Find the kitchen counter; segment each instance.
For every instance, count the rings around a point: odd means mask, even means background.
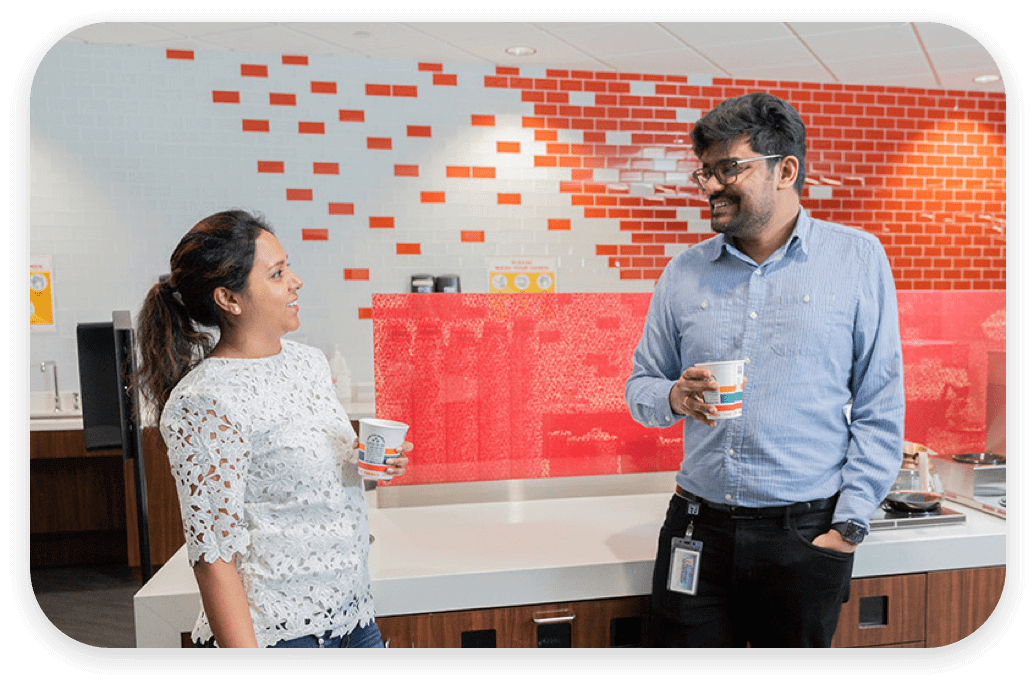
[[[82,414],[56,414],[52,416],[36,415],[30,415],[30,431],[60,431],[83,430],[83,419]],[[356,420],[375,416],[375,403],[348,403],[342,405],[350,418]]]
[[[374,537],[370,557],[372,588],[379,616],[397,615],[641,595],[650,594],[650,579],[658,533],[671,493],[656,487],[672,482],[671,474],[660,474],[648,484],[655,492],[557,497],[540,497],[473,502],[387,506],[388,494],[408,487],[380,488],[381,506],[370,509],[370,530]],[[1006,564],[1006,520],[979,511],[956,505],[967,517],[963,524],[875,531],[858,547],[853,577],[867,577]],[[191,631],[201,603],[194,578],[187,563],[186,550],[181,548],[134,597],[137,647],[178,647],[181,633]],[[428,501],[436,487],[424,487]]]

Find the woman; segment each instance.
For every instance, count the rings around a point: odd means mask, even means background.
[[[355,459],[356,435],[334,392],[328,362],[318,350],[281,337],[299,328],[297,293],[303,282],[290,270],[284,250],[265,222],[242,211],[227,211],[203,219],[183,237],[171,257],[171,277],[149,290],[140,314],[138,330],[141,360],[137,383],[147,402],[161,409],[160,428],[177,485],[188,554],[201,593],[202,610],[192,635],[196,645],[210,647],[384,647],[374,617],[367,564],[369,541],[366,500]],[[407,456],[390,459],[392,475],[404,474]],[[220,329],[216,345],[204,327]],[[413,447],[406,441],[400,448],[403,454]]]

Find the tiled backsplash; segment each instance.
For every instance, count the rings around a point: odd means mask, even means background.
[[[631,419],[623,395],[650,299],[650,294],[561,294],[557,295],[449,294],[375,295],[374,304],[377,416],[408,422],[415,447],[407,474],[392,481],[394,485],[649,472],[678,469],[682,454],[682,423],[665,429],[646,429]],[[904,291],[899,294],[900,327],[904,345],[904,377],[907,403],[906,438],[944,454],[984,452],[988,351],[1003,350],[1006,343],[1006,300],[1004,292],[941,293]]]

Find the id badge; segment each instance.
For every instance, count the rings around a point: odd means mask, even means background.
[[[696,595],[698,583],[702,543],[688,538],[677,538],[673,537],[671,547],[671,558],[669,571],[668,590],[689,595]]]

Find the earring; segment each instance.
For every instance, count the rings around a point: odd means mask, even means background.
[[[234,314],[240,314],[240,309],[238,306],[234,306],[233,310]]]

